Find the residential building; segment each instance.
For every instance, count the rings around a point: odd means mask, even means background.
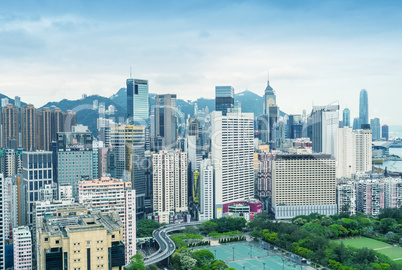
[[[225,210],[227,211],[229,204],[234,202],[247,200],[254,197],[254,124],[254,117],[253,113],[242,113],[241,110],[231,111],[229,110],[226,116],[222,115],[222,111],[215,111],[211,113],[212,134],[211,143],[215,182],[214,183],[214,218],[222,217]]]
[[[22,141],[21,146],[27,151],[32,151],[38,149],[38,112],[36,108],[31,104],[25,106],[25,107],[21,109],[21,135]]]
[[[258,152],[258,181],[257,192],[258,196],[263,197],[271,196],[272,190],[272,162],[274,157],[273,154],[267,151],[262,151]]]
[[[52,113],[49,108],[45,107],[38,111],[38,149],[41,150],[49,151],[51,150],[52,134],[51,130],[52,126]]]
[[[179,212],[183,212],[187,211],[188,203],[188,168],[187,153],[181,151],[177,149],[175,150],[162,150],[152,155],[153,179],[153,209],[155,217],[160,223],[172,223],[171,216]]]
[[[107,269],[118,270],[123,268],[125,264],[125,247],[123,243],[123,226],[117,213],[116,212],[107,215],[101,214],[93,214],[45,217],[38,223],[37,232],[37,263],[38,269]]]
[[[402,207],[402,179],[400,178],[386,178],[385,180],[384,178],[385,188],[385,198],[384,203],[385,203],[384,207],[387,208],[398,208]]]
[[[6,216],[4,204],[5,198],[4,189],[4,185],[0,185],[0,236],[0,269],[5,269],[5,240],[8,235],[9,229],[6,225],[5,227],[3,223],[4,221]],[[0,174],[0,183],[3,183],[5,179],[4,178],[3,174]]]
[[[337,196],[338,214],[339,214],[344,211],[346,211],[349,215],[353,215],[356,214],[356,191],[355,184],[351,182],[347,183],[337,185]]]
[[[11,104],[7,104],[6,106],[2,108],[2,122],[1,120],[2,126],[2,147],[5,148],[9,148],[11,147],[10,142],[10,140],[16,140],[17,147],[19,144],[19,109]]]
[[[371,130],[367,129],[360,129],[354,131],[355,135],[356,156],[356,171],[359,172],[367,172],[372,171],[372,135]]]
[[[213,173],[213,168],[212,163],[210,159],[205,159],[201,161],[200,172],[200,195],[199,204],[200,206],[199,221],[207,221],[213,219],[214,207],[213,200],[214,198],[213,193],[214,195],[213,184],[214,180]]]
[[[338,133],[338,152],[337,156],[338,158],[337,162],[336,175],[337,178],[343,178],[341,177],[351,178],[352,174],[356,173],[356,146],[355,135],[354,131],[351,127],[345,126],[343,128],[339,128]]]
[[[275,219],[291,219],[296,216],[301,215],[308,215],[311,213],[318,213],[324,215],[332,215],[337,212],[336,195],[335,160],[330,155],[320,154],[302,155],[278,154],[273,161],[272,166],[272,209],[275,215]]]
[[[118,212],[121,220],[124,226],[123,235],[124,233],[124,244],[126,248],[125,259],[127,264],[129,262],[130,258],[136,254],[136,210],[135,201],[136,197],[135,195],[136,191],[132,189],[131,182],[125,182],[120,179],[116,179],[108,177],[101,177],[100,179],[96,179],[85,181],[80,181],[79,186],[79,203],[89,208],[87,209],[98,211],[105,213]]]
[[[13,239],[14,261],[14,270],[33,270],[32,259],[32,245],[31,232],[27,226],[21,226],[13,229],[13,234],[14,238]]]
[[[362,213],[366,215],[378,215],[385,205],[384,197],[385,193],[385,184],[378,180],[361,180],[356,183],[356,211]]]
[[[175,94],[167,94],[163,95],[156,95],[155,116],[155,137],[161,139],[162,149],[173,149],[177,147],[177,137],[178,139],[177,131],[178,127],[177,124],[178,118],[177,120],[178,113]],[[160,148],[155,146],[154,142],[154,150],[160,150]]]

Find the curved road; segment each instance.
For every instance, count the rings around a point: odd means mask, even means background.
[[[147,266],[158,263],[162,261],[170,256],[174,253],[175,249],[175,245],[173,241],[169,238],[170,237],[166,234],[173,231],[184,230],[185,226],[193,226],[201,224],[203,222],[189,222],[191,223],[186,223],[167,225],[158,229],[153,232],[153,237],[158,244],[159,248],[157,252],[152,254],[144,259],[145,266]]]

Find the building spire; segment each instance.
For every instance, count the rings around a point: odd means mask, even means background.
[[[267,69],[267,85],[269,85],[269,69]]]

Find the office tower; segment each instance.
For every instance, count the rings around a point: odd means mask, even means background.
[[[253,198],[254,194],[254,155],[254,117],[253,113],[243,113],[239,110],[235,112],[229,112],[224,117],[220,111],[215,111],[211,113],[212,134],[211,143],[215,182],[214,185],[215,204],[214,217],[218,218],[222,217],[223,212],[227,212],[228,204],[238,201],[242,201]]]
[[[337,178],[343,178],[341,177],[351,178],[352,174],[356,173],[356,152],[355,135],[352,128],[346,126],[342,128],[339,128],[338,133],[338,152],[337,156],[338,160],[337,164],[336,175]]]
[[[353,123],[353,130],[361,129],[360,128],[359,118],[354,118]]]
[[[19,143],[19,109],[14,106],[10,104],[6,104],[8,105],[2,108],[2,147],[5,148],[10,148],[10,140],[16,140],[17,144],[18,147]]]
[[[62,112],[59,108],[54,108],[51,112],[51,141],[56,141],[57,139],[57,133],[60,132],[64,132],[64,116]]]
[[[187,211],[188,207],[188,173],[187,154],[177,149],[175,150],[162,150],[152,155],[153,177],[153,209],[156,220],[161,223],[174,223],[173,217],[175,213]]]
[[[38,226],[37,230],[38,234],[37,239],[38,253],[37,257],[38,269],[110,269],[115,270],[122,269],[125,264],[125,247],[123,243],[123,226],[117,213],[105,215],[99,214],[60,216],[45,217]]]
[[[205,159],[201,161],[200,172],[200,193],[199,204],[200,206],[199,221],[207,221],[213,219],[214,206],[213,201],[214,197],[213,182],[214,178],[213,177],[213,168],[212,163],[210,159]]]
[[[31,104],[25,106],[25,107],[21,109],[21,135],[22,141],[21,145],[26,151],[30,151],[38,149],[38,112],[36,108]]]
[[[152,157],[151,153],[148,149],[144,154],[145,159],[145,163],[143,164],[145,171],[146,195],[145,193],[145,208],[146,213],[151,213],[152,211],[153,190],[152,177]]]
[[[263,114],[265,115],[269,115],[269,107],[275,105],[276,105],[276,95],[274,90],[270,85],[268,79],[267,84],[267,86],[265,90],[264,97],[263,110]]]
[[[148,87],[148,80],[131,79],[127,79],[127,118],[129,122],[138,125],[143,125],[147,126],[149,122],[149,110]]]
[[[177,147],[177,114],[176,95],[168,94],[163,95],[156,95],[155,118],[155,136],[161,138],[162,146],[164,149],[175,148]],[[158,148],[155,150],[159,150]]]
[[[145,155],[145,142],[144,141],[140,142],[134,142],[132,146],[132,183],[133,187],[136,191],[136,207],[137,216],[140,220],[144,215],[145,207],[146,187],[146,183],[147,161]]]
[[[215,110],[217,111],[221,111],[223,116],[225,116],[226,115],[229,108],[234,108],[234,88],[231,86],[216,86],[215,89]]]
[[[359,107],[359,129],[362,128],[362,125],[367,124],[369,124],[369,120],[368,105],[368,94],[366,90],[364,89],[363,88],[360,92]]]
[[[19,270],[32,270],[32,247],[31,232],[27,226],[21,226],[13,229],[13,233],[14,239],[13,243],[14,255],[14,268],[12,269]]]
[[[42,151],[40,152],[23,152],[23,190],[25,198],[23,203],[24,211],[23,210],[24,216],[23,225],[33,225],[33,209],[35,202],[39,200],[40,189],[47,185],[52,184],[53,180],[53,171],[52,152],[48,151]]]
[[[263,197],[270,196],[272,192],[272,168],[273,154],[267,151],[260,151],[258,154],[258,171],[257,175],[258,179],[257,194],[261,197]]]
[[[21,106],[21,98],[19,96],[15,96],[14,102],[14,106],[18,108],[22,107]]]
[[[258,134],[258,138],[262,143],[263,144],[268,144],[269,142],[269,136],[270,132],[269,125],[269,120],[268,115],[261,115],[257,117],[256,123]]]
[[[8,232],[8,228],[2,225],[1,223],[0,230],[0,269],[5,269],[5,239],[7,236]],[[5,209],[4,204],[3,206],[5,200],[4,195],[4,185],[0,184],[0,221],[4,221],[5,217]],[[4,182],[4,178],[3,174],[0,174],[0,183]]]
[[[84,132],[60,132],[57,139],[55,152],[57,155],[56,166],[55,170],[57,170],[57,183],[60,185],[71,185],[73,188],[73,197],[78,199],[78,182],[84,178],[89,180],[93,175],[93,146],[92,135],[90,131],[86,131]]]
[[[381,212],[379,211],[384,208],[384,194],[385,184],[377,180],[360,180],[356,185],[356,212],[363,213],[367,215],[377,215]]]
[[[1,101],[1,105],[2,107],[6,107],[9,103],[9,99],[7,98],[2,98]]]
[[[313,152],[319,153],[330,154],[332,157],[337,158],[338,137],[339,119],[338,113],[339,105],[329,105],[327,106],[314,106],[312,112],[309,117],[311,120],[311,136],[310,138],[313,144]]]
[[[346,107],[343,111],[343,127],[350,127],[350,110],[347,108]]]
[[[288,132],[287,133],[287,138],[292,139],[301,138],[302,136],[303,123],[302,116],[300,115],[289,115],[289,117],[287,123]]]
[[[386,178],[385,180],[384,178],[385,188],[385,204],[385,208],[398,208],[402,207],[402,179],[400,178]]]
[[[276,132],[278,125],[279,111],[279,107],[276,105],[270,105],[269,109],[268,107],[269,115],[268,113],[269,123],[269,137],[270,145],[272,149],[276,149],[277,132]]]
[[[38,135],[39,139],[38,144],[38,149],[41,150],[49,151],[50,150],[51,140],[51,129],[52,125],[51,118],[52,114],[49,108],[46,107],[41,109],[38,113]]]
[[[389,126],[385,124],[385,125],[382,126],[382,139],[385,139],[387,142],[389,138]]]
[[[291,219],[298,215],[308,215],[311,213],[318,213],[322,215],[332,215],[337,212],[336,195],[335,159],[328,155],[323,154],[301,155],[285,155],[277,155],[273,161],[272,170],[272,207],[275,214],[275,219]]]
[[[347,210],[348,215],[355,215],[356,213],[356,193],[355,184],[351,182],[350,183],[337,185],[337,196],[338,214],[339,214],[345,210]]]
[[[359,172],[370,172],[372,169],[372,137],[371,130],[355,130],[354,133],[355,133],[356,159],[356,171]]]
[[[381,138],[381,129],[380,120],[379,118],[375,118],[370,120],[370,127],[372,131],[372,139],[373,141],[380,140]]]
[[[123,234],[124,238],[124,244],[126,248],[125,259],[126,263],[128,263],[131,257],[136,254],[136,208],[135,201],[136,197],[135,195],[136,191],[133,189],[130,182],[125,182],[120,179],[116,179],[108,177],[102,177],[99,179],[95,179],[87,181],[80,181],[79,186],[79,203],[86,206],[90,210],[95,210],[104,213],[109,213],[117,211],[124,226]]]

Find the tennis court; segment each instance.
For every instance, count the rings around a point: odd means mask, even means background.
[[[224,245],[205,248],[212,252],[217,259],[225,261],[229,267],[232,267],[239,270],[250,269],[267,269],[277,270],[306,269],[291,261],[281,257],[277,255],[270,251],[264,249],[254,244],[242,243],[237,244],[229,245]]]

